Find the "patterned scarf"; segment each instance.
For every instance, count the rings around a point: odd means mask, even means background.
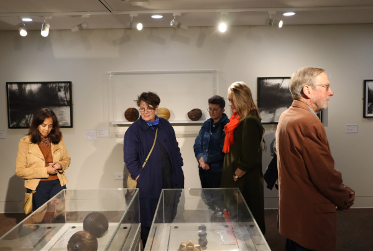
[[[45,147],[49,147],[51,143],[51,139],[49,138],[43,138],[43,136],[40,143]]]
[[[230,151],[230,147],[233,143],[234,145],[234,132],[235,128],[239,125],[240,119],[240,115],[239,117],[237,113],[234,113],[231,117],[229,123],[225,125],[225,137],[224,146],[222,151],[225,153],[231,152]]]

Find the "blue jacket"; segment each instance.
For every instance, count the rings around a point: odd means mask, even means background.
[[[214,134],[211,134],[211,126],[213,123],[213,119],[208,119],[202,126],[198,136],[195,140],[194,149],[195,156],[198,161],[202,157],[204,157],[205,162],[210,165],[210,172],[222,172],[223,166],[224,155],[225,155],[222,151],[224,144],[225,134],[223,130],[225,125],[230,121],[224,112],[221,119],[216,123],[217,128]],[[210,142],[211,140],[213,147],[209,150]]]
[[[174,130],[170,123],[163,118],[159,118],[157,141],[147,163],[143,169],[142,166],[153,144],[155,136],[155,130],[152,130],[141,117],[131,125],[127,130],[124,137],[124,145],[123,149],[124,155],[124,161],[130,174],[134,179],[139,175],[137,182],[137,187],[139,188],[140,204],[140,219],[142,226],[149,227],[152,222],[159,198],[162,188],[162,174],[161,155],[158,142],[159,140],[167,152],[172,165],[172,184],[173,188],[184,188],[184,176],[182,168],[183,162],[176,138]]]

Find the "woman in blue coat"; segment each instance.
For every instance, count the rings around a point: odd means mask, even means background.
[[[160,195],[162,189],[179,188],[184,188],[184,176],[182,168],[183,162],[174,131],[170,123],[166,120],[157,116],[156,113],[159,107],[160,99],[157,94],[150,92],[145,92],[140,95],[136,101],[141,113],[141,117],[129,127],[124,136],[124,161],[132,178],[137,181],[137,188],[139,188],[140,204],[141,238],[145,244],[155,212]],[[157,136],[154,147],[148,160],[144,167],[142,167],[147,156],[152,148],[157,131]]]

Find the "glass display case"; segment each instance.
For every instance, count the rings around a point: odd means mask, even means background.
[[[239,190],[233,188],[231,189],[166,189],[162,191],[161,195],[145,248],[146,251],[177,251],[218,250],[232,250],[236,251],[241,250],[255,250],[266,251],[270,249]]]
[[[139,109],[134,101],[145,90],[157,93],[161,99],[160,108],[167,108],[170,113],[169,122],[174,126],[187,126],[186,130],[176,130],[176,135],[197,135],[201,126],[209,116],[206,110],[207,106],[207,101],[211,96],[221,92],[226,93],[225,83],[219,81],[219,75],[217,70],[169,70],[165,71],[139,71],[109,72],[103,76],[104,118],[109,122],[110,136],[113,137],[122,138],[127,129],[133,122],[128,122],[124,115],[125,111],[129,108]],[[202,110],[202,117],[197,121],[193,121],[188,118],[187,113],[191,110],[197,108]]]
[[[11,230],[0,238],[0,250],[114,250],[138,250],[140,237],[139,208],[139,202],[138,189],[120,189],[64,190],[59,193],[42,206],[36,210]]]

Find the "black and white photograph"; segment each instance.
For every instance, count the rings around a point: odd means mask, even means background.
[[[73,128],[72,111],[72,85],[71,81],[64,81],[62,82],[6,82],[7,95],[8,117],[8,128],[28,128],[32,119],[33,114],[41,108],[49,108],[55,113],[59,121],[61,128]]]
[[[373,80],[364,80],[364,112],[363,117],[366,118],[373,118]]]
[[[291,105],[293,100],[291,94],[289,90],[290,77],[257,77],[258,106],[263,124],[274,124],[278,123],[280,115]]]
[[[279,120],[281,114],[290,107],[293,101],[289,88],[290,81],[290,77],[257,77],[257,94],[258,100],[257,102],[263,124],[277,124]],[[322,120],[322,111],[317,114],[320,120]]]

